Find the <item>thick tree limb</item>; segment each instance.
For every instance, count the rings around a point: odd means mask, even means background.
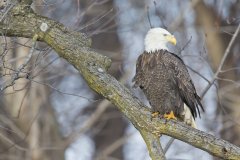
[[[148,146],[148,148],[153,159],[161,156],[161,154],[154,156],[153,151],[158,150],[162,152],[160,144],[156,139],[160,134],[165,134],[190,144],[196,147],[206,151],[213,155],[217,156],[224,159],[240,159],[240,148],[230,143],[198,130],[192,128],[180,122],[174,121],[169,121],[162,119],[155,119],[151,120],[151,114],[149,110],[126,88],[113,77],[106,72],[111,63],[110,59],[93,51],[89,48],[91,43],[89,39],[82,33],[72,31],[68,29],[61,24],[49,19],[36,14],[25,8],[26,7],[16,6],[9,12],[4,21],[0,22],[0,32],[8,36],[12,36],[32,38],[37,35],[39,37],[38,40],[43,41],[53,48],[57,53],[75,67],[83,76],[91,88],[106,98],[118,107],[118,108],[132,123],[142,134]],[[148,144],[156,144],[156,146],[150,145]]]

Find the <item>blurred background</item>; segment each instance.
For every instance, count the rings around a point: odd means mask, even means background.
[[[171,51],[182,57],[188,68],[197,90],[202,99],[206,112],[202,114],[202,118],[196,120],[199,129],[224,139],[239,146],[240,142],[240,46],[240,34],[235,40],[223,64],[221,61],[227,47],[240,22],[240,0],[234,0],[143,0],[34,0],[32,7],[36,12],[60,22],[73,30],[86,33],[93,41],[92,46],[96,51],[111,58],[113,62],[109,73],[131,90],[148,105],[146,99],[141,91],[137,89],[132,89],[132,79],[135,73],[136,58],[144,51],[144,37],[150,26],[167,28],[176,37],[178,42],[176,47],[172,47]],[[150,160],[149,155],[144,142],[139,133],[127,119],[109,102],[91,90],[78,72],[44,43],[38,42],[29,60],[28,59],[32,45],[31,39],[21,38],[8,38],[1,32],[0,58],[0,84],[2,89],[0,99],[0,160],[123,160]],[[167,160],[205,160],[218,159],[205,152],[179,141],[175,140],[166,153]],[[162,135],[161,140],[163,147],[167,145],[169,137]],[[23,66],[17,79],[13,77],[22,66]],[[215,83],[211,84],[215,77]],[[219,70],[218,75],[214,74]]]

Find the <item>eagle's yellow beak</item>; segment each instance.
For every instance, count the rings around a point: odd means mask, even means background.
[[[166,37],[167,41],[173,44],[174,45],[176,45],[177,42],[175,37],[172,35],[167,35]]]

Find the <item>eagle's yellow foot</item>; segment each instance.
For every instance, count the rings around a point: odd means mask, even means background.
[[[165,113],[164,116],[164,118],[170,120],[168,119],[172,119],[177,120],[177,119],[174,114],[172,110],[169,114]]]
[[[153,112],[151,115],[153,119],[154,118],[159,117],[157,116],[161,113],[157,112]]]

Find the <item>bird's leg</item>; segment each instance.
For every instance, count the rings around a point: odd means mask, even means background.
[[[177,120],[177,119],[174,114],[172,110],[170,113],[166,113],[164,114],[164,118],[170,120],[168,119],[172,119]]]

